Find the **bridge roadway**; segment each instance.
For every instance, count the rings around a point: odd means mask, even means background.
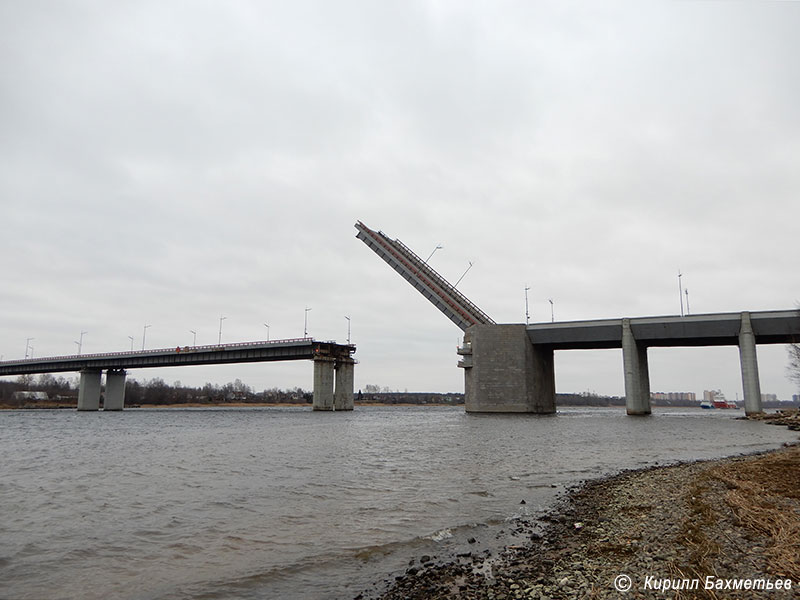
[[[104,410],[122,410],[124,406],[124,394],[126,369],[295,360],[314,360],[314,410],[352,410],[353,402],[354,361],[351,355],[357,350],[354,345],[343,345],[330,341],[320,341],[308,338],[246,342],[205,346],[192,346],[136,351],[35,358],[0,362],[0,376],[80,371],[81,375],[79,390],[78,410],[98,410],[101,393],[101,373],[107,371],[104,398]]]
[[[742,312],[688,315],[634,318],[628,319],[632,335],[636,341],[649,347],[738,345],[742,318]],[[527,327],[528,336],[533,344],[547,346],[557,349],[595,349],[622,348],[624,319],[612,319],[532,324]],[[753,333],[759,344],[788,344],[800,340],[800,311],[795,310],[749,312]]]

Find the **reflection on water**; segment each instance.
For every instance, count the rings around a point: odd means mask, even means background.
[[[1,411],[3,460],[0,466],[0,598],[180,598],[349,597],[422,553],[445,555],[471,536],[488,541],[507,518],[544,509],[565,485],[625,468],[759,451],[796,439],[798,435],[781,428],[732,419],[738,411],[664,410],[645,418],[626,418],[623,408],[565,408],[556,415],[467,415],[458,407],[357,407],[353,413],[316,413],[304,408],[212,409],[137,409],[116,413],[83,413],[60,411]]]

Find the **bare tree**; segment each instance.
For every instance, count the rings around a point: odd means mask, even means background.
[[[788,366],[789,377],[800,385],[800,343],[795,343],[788,346],[789,363]]]

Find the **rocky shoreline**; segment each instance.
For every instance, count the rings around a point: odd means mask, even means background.
[[[626,472],[586,483],[569,491],[551,512],[534,519],[513,522],[515,536],[522,534],[530,541],[522,545],[505,547],[498,555],[477,546],[443,564],[426,555],[416,559],[378,595],[360,594],[356,600],[378,597],[382,600],[441,599],[545,600],[623,598],[768,598],[777,600],[800,597],[800,445],[791,445],[769,453]],[[797,412],[776,417],[781,425],[798,424]],[[770,589],[743,589],[750,585]],[[617,588],[631,587],[623,594]]]

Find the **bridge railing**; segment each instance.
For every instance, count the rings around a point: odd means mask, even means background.
[[[441,276],[409,248],[399,240],[392,240],[381,231],[373,231],[360,221],[355,225],[362,233],[370,238],[392,255],[417,277],[451,309],[467,322],[472,324],[481,323],[493,325],[494,321]]]
[[[442,292],[456,299],[458,303],[463,307],[479,322],[483,324],[494,324],[495,322],[482,310],[465,296],[436,271],[431,267],[399,239],[394,239],[393,243],[410,258],[419,263],[419,267],[437,283],[440,287]]]

